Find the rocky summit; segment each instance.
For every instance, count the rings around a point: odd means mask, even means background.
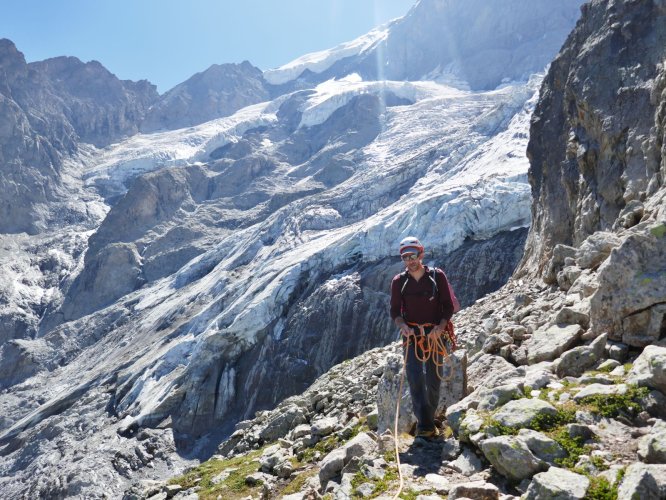
[[[45,217],[25,235],[7,230],[0,241],[0,335],[0,491],[9,498],[393,498],[400,488],[402,498],[666,499],[666,5],[663,0],[593,0],[588,3],[510,0],[494,11],[490,2],[420,1],[405,17],[349,43],[261,74],[248,64],[211,67],[140,110],[141,118],[103,144],[91,135],[73,138],[52,178],[68,183],[60,198],[42,206]],[[465,307],[453,317],[460,348],[446,359],[436,439],[413,438],[414,419],[402,376],[403,353],[387,314],[388,282],[399,270],[394,243],[409,233],[430,242],[428,263],[444,267]],[[460,50],[432,46],[441,19],[461,21],[453,29]],[[0,62],[8,75],[27,71],[15,47],[5,44]],[[394,62],[387,80],[374,73],[378,53]],[[218,78],[247,92],[223,100]],[[208,85],[219,117],[200,99]],[[75,208],[80,218],[57,217],[62,206]],[[30,156],[24,146],[12,151],[17,164]],[[11,107],[27,107],[2,93]]]

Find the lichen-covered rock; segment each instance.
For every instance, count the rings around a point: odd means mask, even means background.
[[[537,474],[533,477],[525,496],[525,500],[538,500],[542,499],[557,500],[579,500],[584,498],[590,483],[589,479],[581,474],[577,474],[568,470],[556,467],[551,467],[548,471]]]
[[[557,459],[565,458],[568,454],[559,443],[540,432],[529,429],[521,429],[519,432],[518,437],[523,440],[534,455],[540,459],[552,465],[554,464]]]
[[[643,351],[634,363],[627,377],[628,382],[656,389],[666,394],[666,347],[648,346]]]
[[[538,399],[532,399],[525,398],[511,401],[499,409],[493,416],[496,421],[505,426],[515,428],[520,428],[527,427],[536,418],[543,415],[549,415],[553,416],[557,413],[557,409],[545,401]]]
[[[534,456],[525,443],[519,438],[512,436],[500,436],[487,439],[481,442],[481,449],[484,455],[488,460],[497,470],[501,474],[508,478],[515,480],[520,480],[531,477],[536,473],[544,469],[544,463]]]
[[[322,485],[325,485],[328,480],[340,473],[346,464],[354,457],[358,457],[371,454],[376,450],[377,446],[376,442],[366,433],[360,433],[350,441],[344,445],[330,452],[321,462],[319,474],[319,479]]]

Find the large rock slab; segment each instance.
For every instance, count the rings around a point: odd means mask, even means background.
[[[546,472],[542,472],[535,475],[532,480],[524,498],[527,500],[539,500],[543,499],[556,500],[578,500],[584,498],[590,483],[589,479],[582,475],[557,467],[552,467]]]
[[[666,347],[647,346],[636,360],[627,377],[628,382],[637,384],[641,386],[646,386],[660,391],[666,394]]]
[[[520,438],[513,436],[499,436],[481,441],[481,449],[485,456],[497,470],[501,474],[510,479],[516,480],[520,480],[531,477],[536,473],[544,469],[545,464],[533,455],[527,446]]]
[[[577,343],[583,332],[583,328],[579,325],[554,325],[547,328],[535,331],[534,336],[524,344],[527,350],[527,356],[528,364],[534,364],[543,361],[547,361],[554,360]]]
[[[634,463],[627,468],[625,475],[618,489],[618,500],[657,499],[661,499],[666,498],[666,465],[650,465],[639,463]]]
[[[595,383],[591,383],[575,395],[573,399],[577,402],[589,397],[600,396],[609,396],[622,395],[626,394],[628,390],[628,386],[625,384],[610,385]]]
[[[396,406],[402,378],[402,393],[400,397],[398,432],[408,432],[416,422],[412,407],[412,402],[406,377],[402,377],[403,364],[402,356],[394,355],[387,362],[377,388],[377,407],[378,411],[377,426],[377,431],[380,435],[387,429],[393,432]],[[444,412],[446,408],[462,400],[467,394],[467,354],[465,350],[461,349],[449,356],[450,364],[446,361],[443,370],[443,380],[440,386],[440,396],[438,412]]]
[[[650,341],[645,336],[645,321],[652,320],[646,315],[626,321],[631,316],[648,310],[654,306],[666,303],[666,226],[665,222],[644,222],[631,229],[631,233],[620,246],[614,249],[609,257],[599,269],[598,280],[600,286],[591,299],[591,328],[598,332],[609,332],[611,338],[635,345],[645,345],[644,341]],[[659,317],[653,321],[660,324]]]
[[[536,418],[541,415],[556,415],[557,409],[545,401],[538,399],[530,399],[524,398],[517,400],[511,401],[497,411],[493,416],[496,421],[505,426],[515,428],[520,428],[527,427]]]

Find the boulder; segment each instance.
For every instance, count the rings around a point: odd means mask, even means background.
[[[553,360],[572,347],[578,342],[583,331],[581,325],[554,325],[544,329],[537,330],[529,340],[523,343],[527,350],[527,359],[529,364],[534,364],[543,361]]]
[[[366,433],[360,433],[355,437],[343,446],[332,451],[327,455],[323,459],[320,466],[319,479],[322,485],[325,485],[328,480],[339,474],[347,463],[354,457],[359,457],[369,455],[375,451],[377,447],[376,442]]]
[[[505,426],[515,428],[521,428],[528,427],[531,422],[537,417],[541,415],[553,415],[557,414],[557,409],[545,401],[538,399],[530,399],[524,398],[509,402],[494,414],[493,417],[497,422]]]
[[[482,388],[487,389],[496,387],[507,383],[513,379],[520,379],[524,374],[523,369],[517,368],[500,356],[489,354],[483,354],[470,363],[467,369],[467,378],[468,388],[470,392],[477,388]]]
[[[634,363],[632,368],[628,374],[627,381],[642,386],[646,386],[657,390],[666,394],[666,347],[648,346],[643,351]]]
[[[271,442],[287,435],[289,431],[293,429],[297,426],[306,422],[305,414],[302,409],[295,405],[289,405],[280,412],[274,412],[264,428],[260,431],[259,436],[266,441]]]
[[[658,304],[666,304],[666,280],[662,278],[666,272],[666,223],[650,221],[639,224],[629,230],[629,234],[620,245],[613,250],[610,256],[600,267],[598,273],[599,288],[591,298],[591,328],[596,331],[609,333],[610,338],[626,342],[635,338],[637,334],[642,335],[644,331],[624,331],[625,326],[631,327],[631,323],[625,324],[624,320],[630,316],[649,309]]]
[[[622,241],[616,234],[602,231],[597,231],[588,237],[576,250],[575,257],[577,265],[583,269],[596,269],[610,254],[612,249],[620,245]]]
[[[482,471],[484,467],[481,460],[471,448],[465,446],[459,457],[445,465],[449,468],[465,476],[469,477]]]
[[[568,470],[556,467],[552,467],[546,472],[542,472],[534,476],[524,498],[527,500],[538,500],[542,499],[557,500],[575,500],[584,498],[590,483],[589,479],[583,475],[577,474]]]
[[[644,347],[657,342],[660,338],[662,334],[662,326],[666,312],[666,304],[658,304],[648,309],[637,312],[624,318],[622,324],[623,330],[622,341],[631,346],[640,347]]]
[[[639,440],[638,447],[638,456],[643,462],[657,464],[655,463],[666,464],[666,422],[659,419],[650,432]]]
[[[500,436],[487,439],[481,442],[481,449],[484,455],[499,473],[512,480],[520,480],[531,477],[536,473],[544,469],[545,464],[533,455],[525,443],[517,437],[513,436]]]
[[[524,396],[522,384],[516,383],[512,383],[499,386],[492,389],[482,390],[479,396],[480,397],[477,409],[485,411],[493,410],[498,407],[503,405],[512,400],[521,398]]]
[[[598,337],[588,346],[579,346],[563,353],[559,359],[559,362],[556,368],[556,372],[559,377],[572,376],[577,377],[583,374],[587,370],[596,365],[603,355],[607,338],[607,334],[603,334]]]
[[[310,433],[314,436],[318,436],[322,437],[331,434],[339,423],[336,417],[325,417],[314,421],[311,426]]]
[[[649,465],[638,462],[630,465],[627,469],[623,479],[618,488],[618,500],[653,499],[657,499],[666,498],[666,465]]]
[[[524,441],[532,453],[538,458],[552,465],[554,464],[556,459],[565,458],[567,453],[559,443],[540,432],[528,429],[521,429],[519,432],[518,437]]]

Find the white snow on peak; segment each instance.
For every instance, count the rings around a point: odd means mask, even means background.
[[[284,84],[297,78],[307,69],[315,73],[321,73],[330,67],[336,62],[344,58],[357,55],[371,48],[380,41],[385,39],[388,36],[389,28],[391,21],[351,41],[343,43],[333,48],[304,55],[280,67],[264,71],[263,75],[265,80],[270,83],[276,85]]]
[[[447,96],[449,97],[460,96],[463,92],[455,88],[426,81],[413,82],[393,81],[374,81],[364,82],[356,73],[340,80],[332,79],[319,84],[314,90],[314,92],[300,108],[302,115],[299,127],[309,127],[323,123],[338,109],[346,104],[353,98],[362,94],[375,94],[380,96],[390,93],[413,103],[424,99]]]

